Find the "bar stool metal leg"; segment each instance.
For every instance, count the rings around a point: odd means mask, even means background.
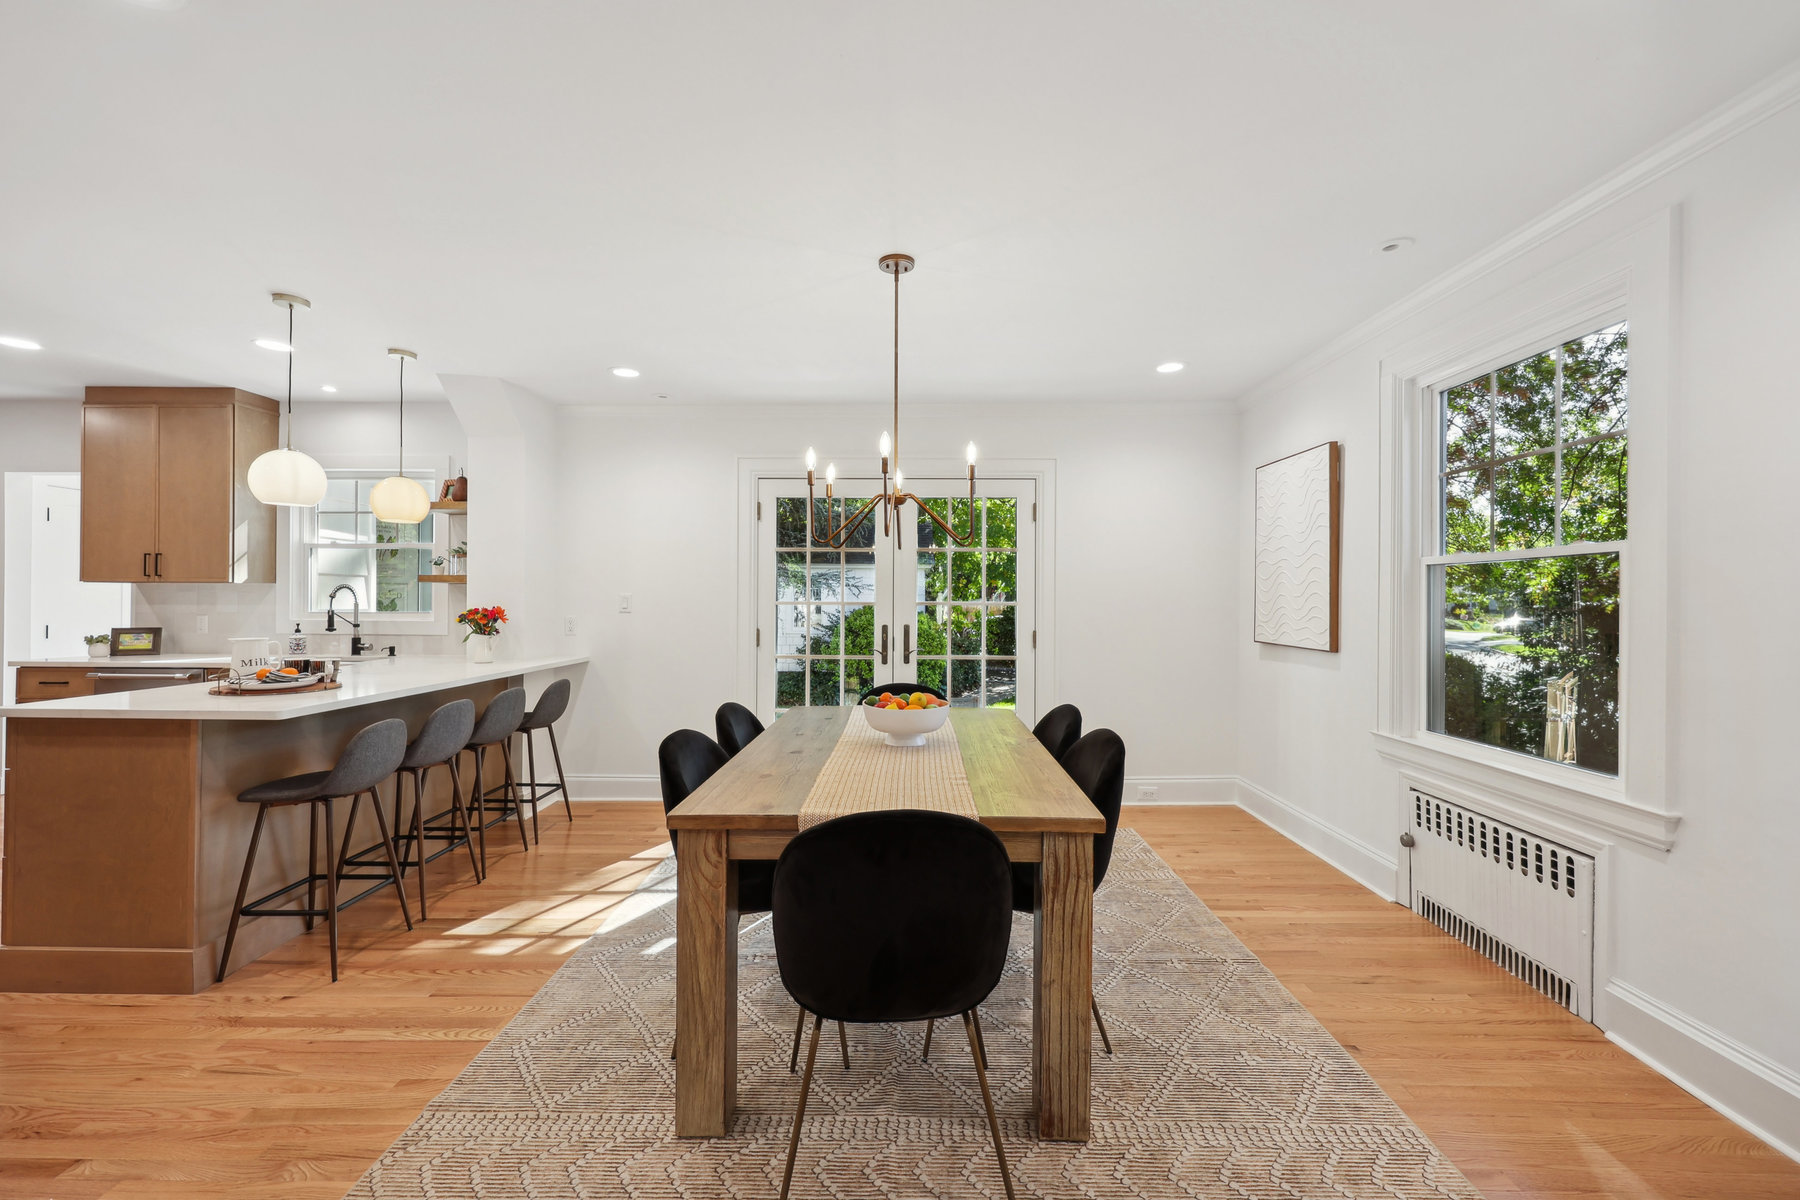
[[[317,805],[309,805],[309,836],[308,873],[306,907],[308,911],[304,918],[304,927],[306,932],[310,932],[315,924],[310,910],[316,909],[316,882],[318,874],[317,859],[318,827],[319,811]],[[238,907],[242,907],[243,897],[239,896]]]
[[[221,953],[219,966],[214,982],[222,982],[227,970],[230,954],[239,925],[243,909],[268,806],[259,805],[256,819],[226,938]]]
[[[500,742],[503,764],[504,788],[512,803],[518,829],[521,839],[522,848],[529,850],[531,842],[527,840],[524,822],[523,806],[525,801],[515,778],[510,751],[511,736]],[[535,811],[536,807],[534,799],[533,829],[534,835],[536,831]]]
[[[464,842],[469,854],[472,870],[478,883],[484,879],[484,873],[476,857],[476,835],[470,827],[470,818],[463,799],[459,767],[460,751],[450,758],[447,764],[452,778],[452,830],[460,818],[462,825]]]
[[[475,809],[475,818],[474,822],[479,842],[479,875],[484,879],[487,872],[487,859],[485,838],[486,822],[483,778],[484,768],[484,755],[482,747],[477,747],[472,751],[474,759],[474,773],[470,789],[470,797]]]
[[[326,873],[326,920],[328,929],[331,976],[333,983],[338,979],[337,870]],[[325,814],[325,857],[327,862],[335,865],[336,859],[333,842],[334,804],[333,799],[325,799],[323,803]]]
[[[374,789],[370,789],[373,810],[382,838],[390,868],[393,874],[393,884],[406,927],[410,932],[413,926],[405,897],[400,864],[387,820],[381,808],[379,795]],[[399,784],[396,778],[396,798],[399,790]]]
[[[421,912],[420,921],[428,920],[425,868],[427,858],[423,819],[423,799],[424,781],[429,777],[429,767],[422,770],[412,772],[414,788],[413,826],[411,836],[417,859],[418,902]]]
[[[573,814],[569,793],[566,783],[555,733],[553,725],[546,728],[549,739],[567,818],[572,822]]]

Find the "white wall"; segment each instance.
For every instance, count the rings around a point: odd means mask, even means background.
[[[1800,654],[1784,632],[1787,608],[1800,590],[1800,559],[1794,552],[1792,447],[1800,443],[1800,406],[1791,359],[1800,263],[1800,107],[1790,107],[1581,220],[1570,229],[1294,378],[1248,397],[1238,455],[1239,489],[1249,490],[1255,465],[1333,437],[1344,443],[1342,654],[1320,655],[1251,645],[1247,605],[1240,615],[1238,768],[1254,801],[1295,810],[1319,847],[1365,879],[1375,875],[1358,843],[1390,856],[1396,851],[1398,775],[1378,758],[1370,732],[1376,723],[1378,368],[1383,358],[1431,336],[1464,314],[1674,205],[1679,209],[1679,267],[1674,298],[1677,334],[1669,472],[1669,806],[1685,815],[1671,853],[1625,842],[1609,855],[1613,974],[1601,1024],[1791,1152],[1800,1145],[1800,876],[1792,862],[1800,831],[1792,748]],[[1252,562],[1248,527],[1237,548],[1241,597],[1249,597]]]
[[[908,461],[940,456],[958,462],[963,441],[976,440],[989,464],[1005,458],[1056,460],[1055,695],[1040,695],[1040,709],[1063,700],[1079,704],[1089,727],[1111,726],[1125,737],[1133,777],[1164,777],[1163,798],[1208,790],[1199,778],[1231,775],[1235,730],[1235,532],[1239,490],[1233,474],[1234,414],[1180,407],[1109,405],[1103,402],[1071,409],[1002,405],[904,409]],[[577,618],[579,634],[565,642],[594,659],[563,740],[566,766],[584,778],[577,794],[654,796],[655,749],[662,736],[684,726],[711,732],[714,709],[737,694],[739,458],[799,460],[808,444],[835,462],[868,456],[888,417],[879,402],[838,406],[597,408],[560,411],[562,565],[567,613]],[[633,613],[617,612],[618,593],[633,594]]]

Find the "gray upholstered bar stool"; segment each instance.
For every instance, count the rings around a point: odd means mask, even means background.
[[[466,846],[478,882],[481,878],[472,823],[462,797],[457,759],[474,731],[476,717],[474,701],[462,698],[441,706],[430,714],[408,747],[395,778],[395,837],[408,840],[410,854],[401,854],[401,871],[412,865],[416,870],[421,921],[427,919],[425,864],[444,853],[451,852],[459,840]],[[423,794],[431,769],[446,765],[452,780],[452,803],[438,824],[428,825],[423,814]],[[399,816],[402,777],[412,779],[414,802],[409,832],[401,835]],[[449,843],[435,854],[426,854],[427,840],[444,840]]]
[[[470,793],[475,813],[475,826],[479,847],[479,871],[484,878],[487,872],[485,830],[512,815],[516,818],[522,847],[529,849],[518,792],[510,758],[510,741],[524,718],[526,693],[523,687],[512,687],[502,692],[491,701],[480,717],[463,749],[474,755],[475,767]],[[486,751],[496,746],[500,747],[505,765],[503,782],[492,790],[483,785],[483,776]],[[492,823],[486,817],[486,803],[492,793],[497,793],[501,808]]]
[[[553,725],[565,712],[570,698],[571,686],[567,679],[557,679],[545,688],[534,707],[525,714],[518,731],[524,738],[528,778],[519,782],[522,798],[532,806],[533,841],[537,841],[537,815],[539,802],[561,793],[568,818],[572,823],[573,815]],[[539,729],[547,732],[556,772],[556,782],[540,781],[536,775],[534,735]]]
[[[257,785],[239,794],[238,801],[259,807],[216,979],[222,982],[242,916],[283,916],[304,918],[310,931],[314,917],[324,917],[328,925],[332,981],[338,978],[337,912],[392,882],[408,929],[413,927],[401,884],[401,871],[391,834],[381,808],[377,785],[399,768],[407,747],[406,724],[397,718],[372,723],[354,735],[331,770],[301,774]],[[268,809],[299,804],[311,805],[308,876],[246,904],[245,899]],[[336,888],[339,878],[372,878],[346,875],[333,845],[334,803],[337,798],[353,798],[345,836],[346,849],[355,814],[364,794],[371,796],[391,872],[375,886],[340,904]],[[265,906],[304,886],[308,892],[305,909],[272,909]],[[318,840],[321,810],[323,814],[326,872],[318,871]],[[315,908],[315,886],[323,881],[327,899],[324,909]]]

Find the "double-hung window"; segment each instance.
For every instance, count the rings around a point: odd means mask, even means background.
[[[1434,732],[1616,776],[1620,761],[1621,576],[1627,533],[1628,325],[1619,322],[1438,390],[1438,552],[1427,556],[1429,655],[1429,728]]]
[[[434,573],[433,559],[443,553],[434,543],[436,516],[430,513],[417,525],[379,521],[370,510],[369,495],[374,485],[391,471],[352,472],[332,471],[325,497],[316,509],[298,510],[305,565],[305,603],[308,616],[324,615],[331,592],[347,584],[364,613],[429,618],[433,611],[433,587],[418,577]],[[349,612],[348,598],[340,593],[338,611]],[[433,489],[432,479],[418,478],[429,494]]]

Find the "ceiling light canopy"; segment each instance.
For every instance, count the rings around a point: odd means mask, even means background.
[[[1414,244],[1415,239],[1408,236],[1400,236],[1387,239],[1378,245],[1377,253],[1393,253],[1404,249]]]
[[[1160,373],[1169,374],[1179,372],[1185,368],[1185,363],[1174,361],[1159,364],[1156,369]]]
[[[42,346],[38,343],[26,338],[7,335],[9,336],[0,336],[0,345],[13,349],[25,351],[32,351],[41,350]]]
[[[399,360],[399,464],[396,474],[382,479],[371,490],[369,498],[371,513],[380,521],[398,524],[416,524],[424,520],[430,509],[429,497],[422,485],[404,474],[404,374],[407,361],[416,361],[416,353],[406,349],[390,348],[387,353]]]
[[[288,350],[287,389],[287,441],[284,447],[264,453],[251,463],[247,479],[252,495],[265,504],[296,507],[314,507],[325,495],[328,481],[323,468],[311,457],[292,449],[292,409],[294,308],[300,307],[310,308],[310,302],[301,297],[285,293],[275,293],[270,297],[275,304],[288,310],[288,340],[281,348]]]
[[[327,393],[335,393],[339,390],[334,385],[328,384],[321,385],[321,391]]]
[[[947,520],[916,495],[903,490],[904,477],[899,468],[898,440],[899,424],[899,278],[913,269],[916,261],[908,254],[887,254],[878,259],[878,268],[894,277],[894,390],[892,435],[884,430],[879,439],[883,483],[881,491],[836,526],[822,531],[815,529],[811,536],[812,544],[841,549],[878,504],[883,506],[883,536],[900,537],[900,512],[906,502],[910,501],[957,545],[967,545],[975,536],[975,467],[978,455],[973,441],[966,448],[969,506],[968,528],[960,534],[953,530]],[[813,494],[817,455],[810,446],[806,452],[809,512],[814,511]],[[836,477],[835,463],[826,464],[826,510],[829,515]],[[891,486],[889,482],[890,456],[893,468]]]

